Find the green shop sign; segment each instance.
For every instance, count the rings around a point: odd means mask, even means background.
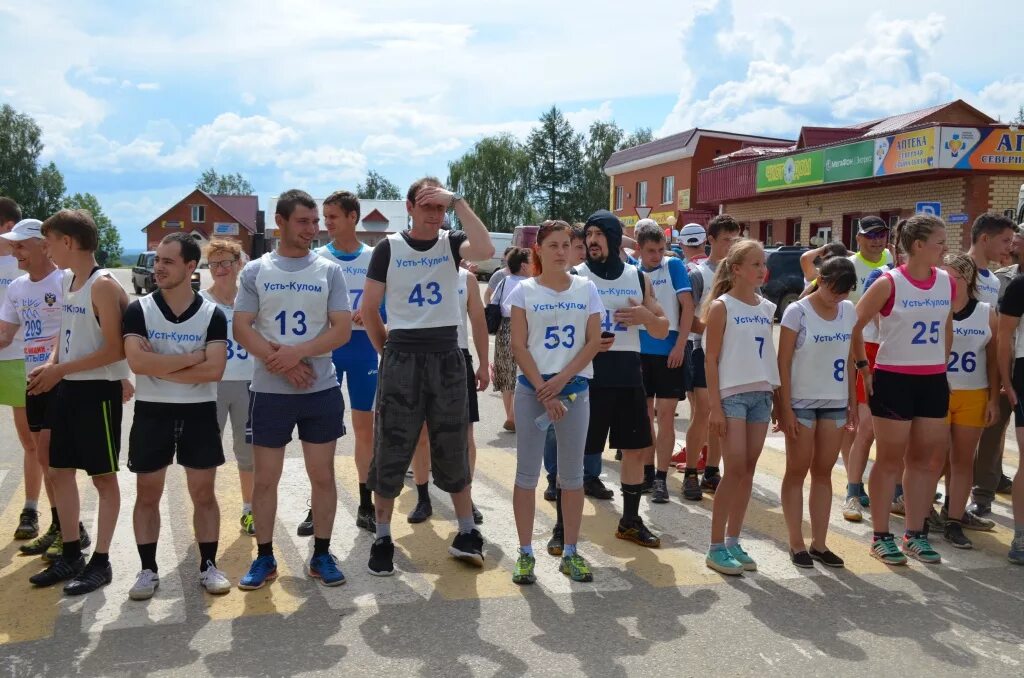
[[[756,189],[758,193],[820,184],[825,181],[824,160],[824,153],[820,150],[757,162],[757,172]]]
[[[831,183],[868,178],[874,176],[874,160],[875,142],[871,140],[824,149],[824,183]]]

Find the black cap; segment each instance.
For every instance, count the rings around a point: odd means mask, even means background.
[[[876,216],[868,216],[860,219],[859,224],[858,234],[866,234],[881,230],[889,230],[888,224],[880,218]]]

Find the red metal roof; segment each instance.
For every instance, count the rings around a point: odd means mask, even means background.
[[[376,222],[389,223],[389,221],[378,209],[374,209],[361,220],[364,222]]]
[[[607,168],[618,166],[623,164],[685,147],[697,132],[697,127],[685,131],[630,148],[617,151],[611,155],[605,166]]]
[[[233,217],[252,234],[256,232],[258,205],[258,197],[253,195],[211,195],[203,193]]]
[[[799,148],[818,146],[861,136],[863,131],[855,128],[837,127],[814,127],[806,126],[801,128],[800,134],[796,147]]]

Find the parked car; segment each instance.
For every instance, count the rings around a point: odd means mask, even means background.
[[[156,255],[155,251],[148,251],[140,254],[132,270],[132,285],[136,295],[148,294],[157,289],[154,277],[154,264]],[[195,270],[191,277],[191,286],[194,291],[198,292],[201,286],[199,270]]]
[[[777,305],[777,319],[781,319],[783,313],[788,305],[798,299],[805,286],[803,275],[800,264],[800,256],[810,248],[800,246],[784,246],[766,248],[767,277],[761,291],[762,295]]]
[[[493,232],[489,234],[494,248],[494,255],[489,259],[483,261],[475,262],[477,266],[476,276],[481,280],[487,280],[497,270],[503,267],[504,263],[503,258],[504,252],[506,248],[512,245],[513,234],[509,233],[497,233]]]

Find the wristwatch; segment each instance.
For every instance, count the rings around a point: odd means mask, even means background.
[[[451,198],[448,206],[448,210],[451,210],[458,201],[462,201],[464,198],[462,194],[458,192],[454,192]]]
[[[863,369],[869,366],[869,362],[866,360],[857,360],[856,362],[855,360],[855,365],[856,369]]]

